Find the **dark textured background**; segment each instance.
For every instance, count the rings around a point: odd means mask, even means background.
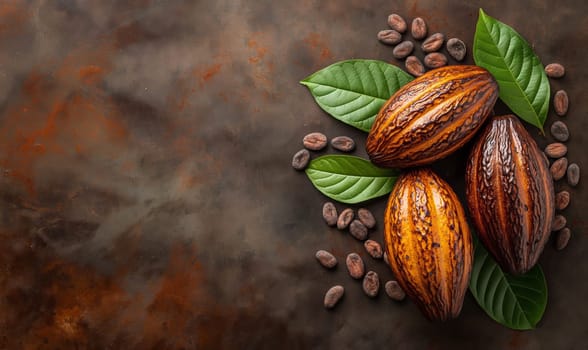
[[[341,265],[333,272],[322,269],[313,258],[316,249],[331,249],[342,262],[347,253],[358,250],[385,281],[393,277],[384,265],[367,257],[360,243],[324,224],[320,214],[323,198],[303,175],[290,168],[291,155],[301,147],[301,138],[310,131],[323,131],[329,136],[352,135],[360,144],[356,153],[363,156],[364,135],[324,115],[298,80],[335,61],[351,58],[391,59],[391,48],[379,44],[374,35],[386,26],[386,15],[395,11],[409,19],[423,15],[432,30],[463,38],[471,46],[479,6],[515,28],[531,42],[544,64],[559,60],[569,71],[564,79],[552,82],[553,89],[566,88],[572,104],[566,120],[572,130],[569,159],[588,166],[584,137],[588,124],[585,96],[588,23],[585,1],[381,1],[259,0],[182,1],[130,0],[126,1],[2,0],[0,10],[0,349],[309,349],[583,349],[588,335],[587,228],[584,183],[572,191],[572,204],[566,211],[573,233],[569,248],[558,253],[549,244],[541,260],[549,285],[549,304],[541,325],[532,332],[513,332],[491,321],[468,294],[460,318],[443,324],[427,322],[411,302],[395,303],[381,293],[375,301],[367,298]],[[464,151],[435,166],[462,193]],[[346,297],[332,313],[322,309],[322,294],[336,282],[346,286]],[[368,204],[381,219],[384,199]],[[529,128],[542,146],[548,142]],[[381,241],[381,228],[371,235]],[[556,119],[551,111],[546,126]]]

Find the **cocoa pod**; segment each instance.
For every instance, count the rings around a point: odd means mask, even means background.
[[[428,72],[408,83],[398,90],[381,108],[369,133],[366,144],[366,150],[372,162],[380,167],[411,167],[428,164],[445,157],[461,147],[471,139],[484,122],[491,111],[498,96],[498,85],[490,73],[481,67],[463,65],[442,67]]]
[[[464,211],[456,195],[448,184],[428,168],[418,168],[403,173],[399,178],[389,198],[384,217],[384,235],[385,247],[390,266],[399,284],[406,293],[428,318],[434,320],[445,320],[457,317],[461,310],[471,273],[473,256],[473,247],[469,228]]]
[[[480,240],[504,270],[513,274],[523,274],[535,265],[549,237],[554,216],[554,206],[555,198],[552,178],[547,160],[533,139],[515,115],[495,116],[481,134],[472,149],[466,169],[466,195],[470,214]]]

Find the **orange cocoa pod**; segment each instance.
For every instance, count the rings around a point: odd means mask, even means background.
[[[492,75],[482,67],[460,65],[458,66],[448,66],[429,71],[399,89],[381,108],[369,133],[366,144],[366,150],[372,162],[380,167],[412,167],[428,164],[451,154],[471,139],[484,122],[491,111],[498,96],[498,86]]]
[[[390,266],[401,287],[411,299],[430,320],[447,320],[457,317],[460,313],[470,278],[473,256],[473,244],[465,213],[456,195],[449,185],[430,169],[420,168],[405,172],[399,178],[389,198],[384,219],[384,243]]]

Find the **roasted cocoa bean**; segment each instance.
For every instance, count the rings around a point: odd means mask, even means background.
[[[376,220],[372,213],[368,209],[364,208],[360,208],[357,213],[358,219],[369,229],[370,229],[374,228],[376,224]]]
[[[568,164],[568,160],[566,157],[562,157],[553,162],[553,163],[550,167],[550,171],[554,181],[557,181],[561,179],[565,176],[567,170]]]
[[[376,297],[379,291],[380,284],[379,279],[379,278],[376,272],[372,271],[368,271],[366,275],[364,277],[362,285],[364,292],[370,297]]]
[[[465,57],[467,51],[465,43],[461,40],[457,38],[452,38],[448,40],[446,44],[446,48],[450,56],[454,58],[454,59],[458,61],[462,61]]]
[[[337,136],[331,140],[331,146],[335,149],[344,152],[350,152],[354,150],[355,148],[355,143],[353,139],[347,136]]]
[[[390,28],[400,33],[404,33],[405,32],[407,28],[407,24],[403,17],[397,14],[392,14],[388,16],[387,22]]]
[[[308,150],[304,149],[302,149],[295,154],[292,159],[292,167],[297,170],[304,170],[308,165],[310,158],[310,154]]]
[[[557,215],[555,215],[553,220],[551,230],[554,231],[558,231],[562,229],[566,226],[567,222],[566,218],[563,215],[559,214]]]
[[[361,257],[356,253],[349,253],[346,259],[346,265],[350,276],[355,279],[360,279],[364,276],[365,272],[365,266],[363,261]]]
[[[427,35],[427,26],[425,20],[420,17],[416,17],[418,18],[413,19],[411,27],[411,34],[414,39],[419,40],[424,39]]]
[[[552,125],[550,130],[553,137],[558,141],[562,142],[566,142],[569,138],[569,130],[566,124],[561,121],[555,121]]]
[[[545,71],[548,77],[553,78],[560,78],[564,76],[565,74],[565,70],[564,66],[558,63],[550,63],[552,64],[548,64],[545,68]]]
[[[570,194],[569,192],[564,190],[564,191],[557,192],[555,198],[555,203],[556,209],[561,210],[563,210],[567,208],[570,202]]]
[[[385,290],[387,295],[392,299],[397,301],[401,301],[405,299],[406,295],[404,291],[397,281],[387,281],[385,285]]]
[[[554,109],[557,115],[560,116],[565,116],[567,113],[569,106],[569,99],[567,94],[565,90],[560,90],[555,93],[553,101]]]
[[[416,77],[423,75],[425,72],[425,68],[423,64],[417,56],[411,55],[406,58],[405,63],[406,70],[412,75]]]
[[[367,239],[368,235],[368,230],[366,226],[359,220],[358,221],[357,219],[352,221],[349,227],[350,234],[355,238],[361,241],[363,241]]]
[[[307,135],[303,138],[303,143],[304,147],[310,150],[317,151],[323,149],[327,144],[327,136],[319,132],[314,132]]]
[[[324,219],[328,226],[334,226],[337,224],[338,216],[337,210],[335,206],[332,202],[325,202],[323,206],[322,213]]]
[[[337,228],[341,230],[343,230],[347,228],[353,220],[355,216],[352,208],[347,208],[340,213],[337,222]]]
[[[578,185],[580,178],[580,169],[578,164],[574,163],[573,163],[568,166],[567,175],[567,181],[569,185],[574,187]]]
[[[325,308],[330,309],[334,308],[337,304],[342,298],[344,294],[344,287],[339,285],[338,285],[331,287],[326,293],[324,297],[324,306]]]
[[[383,250],[380,244],[377,242],[373,240],[367,240],[364,242],[364,246],[366,250],[371,257],[375,259],[381,259],[383,256]]]
[[[558,250],[562,250],[567,247],[568,244],[571,237],[571,231],[570,229],[566,227],[559,231],[557,233],[555,241],[555,248]]]
[[[562,143],[557,142],[555,143],[548,144],[544,151],[546,155],[550,157],[551,158],[560,158],[566,155],[567,151],[567,147],[566,145]]]
[[[378,32],[377,37],[379,41],[385,44],[390,45],[394,45],[398,43],[402,40],[402,35],[398,32],[395,30],[382,30]]]
[[[446,56],[442,53],[438,52],[428,53],[424,58],[424,65],[432,69],[441,67],[446,65],[448,61]]]
[[[404,41],[400,43],[393,49],[392,55],[396,58],[399,59],[402,59],[406,57],[411,54],[414,48],[414,44],[410,41]]]
[[[315,256],[316,258],[322,266],[329,269],[334,268],[337,264],[337,260],[335,256],[329,252],[325,250],[320,250],[316,252]]]
[[[444,34],[440,33],[435,33],[430,36],[422,43],[421,47],[423,51],[423,52],[428,53],[434,52],[439,50],[442,46],[444,42],[445,38]]]

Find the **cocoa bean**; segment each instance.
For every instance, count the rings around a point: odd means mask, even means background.
[[[383,250],[380,244],[377,242],[373,240],[367,240],[364,242],[364,246],[369,255],[375,259],[381,259],[383,256]]]
[[[548,77],[553,78],[560,78],[564,76],[565,74],[565,70],[564,66],[558,63],[550,63],[552,64],[548,64],[545,68],[545,71]]]
[[[376,220],[372,213],[368,209],[364,208],[359,208],[361,209],[358,209],[357,215],[360,221],[369,229],[370,229],[374,228],[376,224]]]
[[[352,278],[356,279],[360,279],[364,276],[365,272],[365,266],[363,261],[361,257],[356,253],[349,253],[346,259],[346,265],[349,273]]]
[[[550,130],[553,137],[558,141],[562,142],[566,142],[569,138],[569,130],[567,126],[564,122],[560,121],[555,121],[552,125]]]
[[[325,250],[320,250],[316,252],[315,256],[316,258],[322,266],[329,269],[333,268],[338,264],[337,260],[335,256],[329,252]]]
[[[570,202],[570,194],[569,192],[564,190],[557,193],[555,199],[555,203],[556,209],[561,210],[563,210],[567,208]]]
[[[383,259],[386,264],[386,265],[390,265],[388,257],[386,252],[384,252],[383,255]]]
[[[411,27],[411,34],[414,39],[419,40],[424,39],[427,35],[427,26],[425,20],[420,17],[416,17],[418,18],[413,19]]]
[[[440,33],[435,33],[430,36],[422,43],[421,47],[423,51],[423,52],[428,53],[434,52],[439,50],[442,46],[444,42],[445,38],[444,34]]]
[[[562,229],[566,226],[567,222],[566,218],[563,215],[559,214],[557,215],[555,215],[553,220],[551,230],[554,231],[558,231]]]
[[[557,233],[555,241],[555,248],[558,250],[562,250],[567,247],[568,244],[571,237],[571,233],[570,229],[566,227],[559,231]]]
[[[550,166],[550,170],[553,180],[557,181],[561,179],[565,176],[567,170],[568,164],[568,160],[566,157],[562,157],[553,162],[554,163]]]
[[[355,143],[353,139],[347,136],[337,136],[331,140],[331,146],[335,149],[344,152],[350,152],[354,150],[355,148]]]
[[[368,296],[373,298],[377,296],[379,289],[380,285],[379,278],[376,272],[372,271],[368,271],[366,275],[364,277],[362,285],[364,291]]]
[[[344,287],[340,285],[336,285],[336,286],[331,287],[326,293],[324,297],[324,307],[328,309],[333,309],[342,298],[344,294]]]
[[[560,90],[555,93],[553,101],[554,109],[557,115],[560,116],[565,116],[567,113],[569,106],[569,99],[567,94],[565,90]]]
[[[406,58],[405,63],[406,70],[412,75],[417,77],[423,75],[425,72],[425,68],[423,64],[417,56],[411,55]]]
[[[580,169],[578,164],[574,163],[573,163],[568,166],[567,175],[567,181],[569,185],[574,187],[578,185],[580,178]]]
[[[397,14],[392,14],[388,16],[387,22],[390,28],[400,33],[404,33],[405,32],[407,28],[407,24],[403,17]]]
[[[402,35],[398,32],[395,30],[382,30],[378,32],[377,37],[379,41],[385,44],[390,45],[394,45],[398,43],[402,40]]]
[[[467,49],[465,43],[461,40],[457,38],[452,38],[447,41],[446,46],[448,52],[451,57],[458,61],[462,61],[465,57]]]
[[[337,224],[338,216],[337,210],[335,206],[332,202],[325,202],[323,206],[322,213],[324,219],[328,226],[334,226]]]
[[[352,221],[349,227],[349,230],[352,236],[357,239],[361,241],[367,240],[366,239],[368,235],[368,230],[366,226],[357,219]]]
[[[414,44],[410,41],[404,41],[400,43],[393,49],[392,55],[396,58],[399,59],[402,59],[406,57],[411,54],[414,48]]]
[[[323,149],[327,144],[327,136],[319,132],[315,132],[307,135],[303,138],[303,143],[304,147],[310,150],[317,151]]]
[[[555,143],[548,144],[544,151],[546,155],[550,157],[551,158],[560,158],[566,155],[567,151],[567,147],[566,145],[562,143],[557,142]]]
[[[446,56],[442,53],[438,52],[428,53],[424,58],[424,65],[430,68],[438,68],[446,65],[448,61]]]
[[[355,215],[354,214],[353,209],[349,208],[347,208],[340,213],[337,222],[337,228],[341,230],[342,230],[346,229],[353,220]]]
[[[387,281],[385,285],[385,290],[387,295],[392,299],[397,301],[401,301],[405,299],[406,295],[404,291],[397,281]]]
[[[307,149],[302,149],[295,154],[292,159],[292,167],[297,170],[304,170],[308,165],[310,158],[310,154]]]

